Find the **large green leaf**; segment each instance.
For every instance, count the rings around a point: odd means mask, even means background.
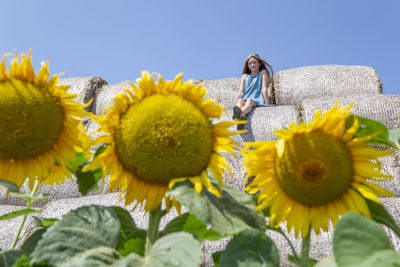
[[[93,248],[104,246],[108,247],[115,248],[120,234],[120,222],[112,207],[94,206],[85,206],[71,212],[66,215],[59,221],[47,229],[31,255],[33,264],[43,260],[47,261],[49,265],[57,265],[61,264],[77,254]]]
[[[219,267],[242,267],[279,266],[279,251],[271,239],[263,232],[255,229],[251,229],[240,233],[240,234],[232,239],[228,244],[225,250],[222,254],[219,260]]]
[[[2,180],[0,178],[0,188],[3,188],[11,192],[19,192],[19,190],[18,186],[13,183],[12,183],[8,181]]]
[[[394,251],[392,250],[383,250],[373,254],[364,261],[361,266],[364,267],[381,267],[396,266],[400,266],[400,255]]]
[[[17,260],[22,256],[22,253],[20,251],[14,250],[4,250],[0,251],[0,266],[3,267],[12,267]]]
[[[61,267],[107,267],[113,264],[122,257],[115,249],[108,247],[97,247],[83,252],[76,255],[63,264],[59,265]]]
[[[40,209],[24,208],[26,209],[23,209],[15,211],[5,214],[1,216],[0,215],[0,220],[9,220],[20,216],[29,214],[34,213],[38,213],[43,211]]]
[[[384,231],[373,221],[368,219],[361,215],[356,213],[350,212],[342,217],[338,223],[334,232],[333,244],[334,246],[334,253],[337,264],[342,267],[351,266],[359,266],[373,254],[382,250],[390,250],[391,246],[390,242]]]
[[[133,238],[137,238],[140,239],[145,240],[146,235],[146,231],[138,228],[137,227],[131,216],[129,212],[121,207],[114,206],[112,207],[111,207],[117,216],[119,220],[120,224],[120,234],[116,248],[119,249],[124,247],[125,242]]]
[[[123,248],[120,248],[119,251],[122,254],[120,255],[126,256],[131,253],[135,253],[140,255],[142,256],[144,255],[145,245],[145,240],[144,240],[140,238],[131,238],[125,242]]]
[[[205,223],[211,226],[212,229],[218,233],[224,236],[235,234],[248,229],[255,228],[265,231],[266,227],[265,219],[261,211],[256,210],[256,203],[251,196],[228,185],[224,185],[222,191],[222,196],[219,198],[204,189],[201,195],[197,193],[189,182],[185,182],[177,185],[170,191],[166,194],[172,196],[184,206],[188,208],[192,214]]]
[[[335,262],[335,257],[332,255],[329,256],[323,259],[317,263],[316,264],[314,267],[337,267],[336,260]]]
[[[144,258],[136,254],[130,254],[125,258],[112,266],[125,267],[131,266],[132,267],[136,266],[147,267],[165,267],[163,266],[172,267],[196,267],[200,265],[201,261],[201,251],[200,242],[194,238],[191,234],[183,232],[177,232],[164,236],[157,240],[151,248],[148,254]]]
[[[369,208],[371,215],[373,220],[377,222],[385,225],[392,229],[397,235],[399,238],[400,236],[400,228],[399,226],[394,219],[386,209],[380,204],[368,199],[365,199]]]
[[[191,213],[186,213],[171,221],[159,235],[160,237],[174,232],[185,231],[194,234],[200,241],[209,240],[217,240],[223,237],[223,236],[219,234],[212,229],[208,229],[207,225],[202,221],[197,218]]]
[[[398,148],[396,149],[400,149],[400,128],[395,128],[397,129],[390,129],[389,132],[389,141],[393,143]]]
[[[46,228],[41,228],[37,230],[32,234],[29,237],[24,243],[20,249],[23,253],[25,255],[30,255],[33,251],[37,245],[38,241],[42,238],[42,236],[46,230]]]
[[[361,117],[356,115],[352,115],[347,118],[346,125],[347,127],[351,126],[355,118],[357,118],[360,124],[360,126],[359,130],[355,133],[355,137],[363,137],[368,136],[373,134],[377,135],[373,138],[367,141],[367,143],[378,145],[382,145],[389,146],[393,147],[394,146],[389,140],[389,132],[386,126],[378,121],[367,118]]]

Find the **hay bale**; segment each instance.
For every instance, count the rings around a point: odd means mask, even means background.
[[[376,72],[373,68],[366,66],[323,65],[319,66],[309,66],[278,71],[274,79],[274,89],[276,105],[296,105],[303,99],[308,98],[312,98],[320,96],[345,96],[349,94],[382,94],[382,86],[379,78]]]
[[[96,97],[99,92],[103,86],[107,84],[105,80],[100,77],[75,77],[71,78],[60,79],[59,85],[67,85],[71,87],[67,90],[69,93],[78,94],[74,101],[84,104],[88,103],[93,98],[93,103],[85,109],[94,113]]]
[[[393,198],[390,197],[386,198],[381,198],[381,201],[383,205],[392,216],[395,220],[397,224],[400,224],[400,198]],[[391,230],[386,227],[383,227],[391,242],[394,249],[398,252],[400,251],[400,238]]]
[[[308,122],[314,120],[314,114],[317,109],[323,110],[328,110],[335,105],[338,99],[339,101],[339,107],[347,106],[354,102],[354,105],[350,111],[356,115],[376,120],[380,122],[390,129],[396,128],[400,128],[400,95],[385,95],[381,94],[373,95],[362,94],[358,95],[349,95],[337,97],[323,97],[303,99],[300,104],[302,120]]]
[[[200,81],[203,85],[203,86],[209,88],[205,98],[210,98],[216,100],[228,110],[232,110],[233,107],[236,103],[236,96],[238,92],[240,82],[240,78],[225,78],[227,79],[207,80]]]
[[[273,107],[261,107],[253,108],[248,117],[248,122],[245,126],[245,129],[249,132],[241,134],[242,142],[249,142],[265,140],[277,140],[277,138],[273,131],[281,129],[289,126],[292,122],[296,123],[299,119],[295,106],[277,106]]]
[[[94,113],[97,115],[101,115],[102,112],[104,108],[110,105],[114,105],[114,98],[118,93],[123,92],[124,92],[124,88],[131,88],[129,81],[124,81],[118,84],[112,84],[103,86],[99,92],[97,96],[95,105],[95,109]]]
[[[210,98],[216,100],[228,110],[232,110],[232,109],[236,104],[236,97],[238,93],[241,78],[224,78],[226,79],[209,80],[205,80],[197,81],[202,83],[204,87],[208,87],[208,92],[204,98]],[[275,104],[274,94],[273,92],[272,81],[268,87],[268,91],[269,101],[271,104]]]

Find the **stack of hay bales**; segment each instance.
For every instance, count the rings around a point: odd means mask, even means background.
[[[326,65],[324,66],[310,66],[280,71],[276,75],[268,90],[271,101],[276,107],[257,107],[249,115],[248,123],[245,127],[248,132],[234,137],[238,143],[277,139],[273,131],[287,127],[293,122],[303,121],[307,122],[314,119],[314,109],[329,110],[339,98],[340,106],[354,102],[353,113],[380,121],[390,129],[400,127],[400,95],[382,95],[382,87],[378,76],[373,68],[362,66],[350,66]],[[72,210],[84,205],[97,204],[110,206],[118,203],[118,192],[107,192],[106,187],[100,186],[99,192],[93,192],[88,196],[82,196],[79,192],[75,182],[67,180],[63,185],[44,186],[40,189],[40,193],[51,193],[53,198],[36,203],[36,207],[42,208],[44,217],[60,217]],[[85,104],[91,97],[95,101],[87,109],[99,116],[104,108],[113,103],[113,97],[119,92],[123,91],[123,87],[130,86],[126,83],[108,85],[103,79],[97,77],[61,79],[60,84],[71,85],[70,92],[79,94],[77,101]],[[228,110],[220,120],[230,120],[239,84],[241,78],[229,78],[225,79],[200,81],[209,89],[206,97],[218,100]],[[382,198],[383,202],[392,213],[398,222],[400,222],[399,198],[400,194],[400,157],[398,153],[383,161],[384,168],[395,178],[382,186],[395,193],[396,198]],[[332,230],[317,236],[313,234],[311,246],[311,256],[319,260],[332,253],[331,239],[332,234]],[[236,158],[227,155],[234,176],[226,181],[240,189],[244,189],[244,178],[241,155],[239,153]],[[0,223],[0,248],[4,249],[10,246],[15,231],[18,227],[19,218]],[[24,202],[5,196],[4,192],[0,192],[0,214],[23,208]],[[224,248],[229,238],[223,240],[203,243],[206,254],[204,261],[205,266],[212,266],[211,254]],[[288,245],[282,237],[268,230],[268,233],[280,249],[282,265],[287,265],[286,257],[290,252]],[[131,213],[139,227],[147,227],[147,217],[142,210],[136,210]],[[400,241],[388,230],[388,234],[392,239],[395,248],[400,251]],[[177,215],[173,212],[162,220],[161,227]],[[86,125],[90,132],[99,126],[89,120]],[[295,248],[299,251],[301,241],[289,233],[295,244]]]

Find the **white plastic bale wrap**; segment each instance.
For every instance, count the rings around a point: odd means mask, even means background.
[[[236,98],[239,88],[240,82],[240,78],[225,78],[227,79],[210,80],[206,80],[200,81],[204,87],[209,88],[205,98],[210,98],[216,100],[228,110],[232,110],[233,107],[236,103]]]
[[[204,98],[211,98],[216,100],[228,110],[232,110],[232,109],[236,104],[236,98],[239,91],[240,82],[241,78],[224,78],[226,79],[210,80],[206,80],[198,81],[197,83],[201,82],[204,87],[208,88],[208,92]],[[272,85],[272,81],[268,86],[268,97],[271,105],[275,103],[274,94]]]
[[[296,108],[295,106],[277,106],[273,107],[257,107],[252,109],[248,116],[248,123],[243,127],[248,131],[241,135],[242,142],[248,142],[268,140],[270,141],[278,139],[274,132],[275,130],[279,130],[289,126],[292,123],[297,123],[299,119]]]
[[[382,203],[395,220],[397,224],[400,224],[400,198],[396,198],[389,197],[385,198],[381,198]],[[385,231],[390,239],[393,247],[396,251],[400,252],[400,240],[398,236],[391,230],[386,227],[383,227]]]
[[[93,112],[97,115],[101,115],[104,108],[106,107],[114,104],[114,98],[117,94],[121,92],[125,93],[123,88],[131,88],[129,81],[125,81],[118,84],[113,84],[107,85],[102,87],[97,96],[96,102],[95,105],[95,112]]]
[[[103,86],[107,85],[106,81],[100,77],[75,77],[71,78],[65,78],[60,80],[58,85],[67,85],[71,87],[67,91],[67,92],[78,95],[77,96],[74,101],[84,104],[88,103],[93,98],[93,102],[87,109],[88,111],[95,112],[95,107],[94,103],[96,102],[96,97],[99,92]]]
[[[308,122],[314,120],[315,110],[319,109],[323,111],[330,110],[339,100],[339,107],[348,106],[354,103],[354,104],[350,111],[352,113],[359,116],[369,118],[380,122],[390,129],[396,128],[400,128],[400,95],[376,95],[364,94],[354,95],[350,95],[335,97],[323,96],[310,99],[304,99],[300,104],[301,111],[303,120]]]
[[[303,99],[308,98],[312,98],[320,96],[344,96],[350,94],[382,94],[382,86],[379,78],[376,72],[373,68],[366,66],[325,65],[318,66],[309,66],[278,71],[274,79],[274,89],[276,105],[296,105]]]

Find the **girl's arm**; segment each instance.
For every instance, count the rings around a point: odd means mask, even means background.
[[[266,70],[264,69],[260,71],[262,78],[262,94],[266,105],[269,105],[269,102],[267,88],[269,83],[270,77],[269,79],[268,74]]]
[[[239,89],[236,99],[236,104],[239,100],[239,99],[243,98],[244,94],[244,90],[245,82],[246,74],[243,74],[241,78]]]

